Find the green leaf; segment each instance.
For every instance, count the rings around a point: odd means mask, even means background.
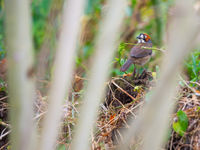
[[[118,52],[120,59],[123,52],[124,51],[126,46],[124,42],[120,43],[120,45],[118,47]]]
[[[96,12],[100,12],[102,7],[102,3],[101,5],[102,0],[88,0],[87,3],[85,10],[85,14],[88,15],[92,15],[96,13]]]
[[[177,133],[181,136],[183,136],[185,132],[184,132],[179,123],[180,122],[176,122],[174,123],[173,124],[173,128],[175,131]]]
[[[119,58],[115,58],[116,62],[117,61],[121,60]]]
[[[200,110],[200,106],[197,107],[197,112],[199,112]]]
[[[77,65],[81,65],[82,61],[83,60],[79,57],[75,57],[77,58],[75,60]]]
[[[195,51],[191,53],[190,57],[188,59],[185,64],[186,69],[187,67],[187,72],[190,78],[190,80],[194,81],[195,82],[199,80],[200,79],[199,75],[200,69],[200,62],[199,55],[200,57],[200,52],[199,50],[195,50]]]
[[[132,6],[131,4],[132,8],[134,8],[137,3],[137,0],[132,0]]]
[[[188,127],[188,118],[185,112],[181,110],[177,112],[178,121],[173,123],[173,128],[175,132],[176,132],[181,136],[183,136]]]
[[[119,75],[120,76],[124,74],[123,72],[122,72],[118,69],[112,69],[110,73],[113,77],[114,76]]]
[[[64,144],[60,144],[57,149],[58,150],[66,150],[66,148]]]

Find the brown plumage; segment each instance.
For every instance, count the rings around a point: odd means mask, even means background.
[[[142,66],[147,63],[150,59],[152,54],[152,50],[150,49],[146,49],[152,47],[152,43],[149,36],[146,34],[141,34],[137,37],[138,39],[138,44],[131,49],[129,58],[128,59],[122,67],[121,67],[120,71],[125,71],[129,68],[131,64],[134,64]],[[146,46],[147,48],[145,48]]]

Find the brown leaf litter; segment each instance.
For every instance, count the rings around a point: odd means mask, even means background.
[[[105,102],[101,106],[99,113],[98,119],[96,123],[96,128],[91,134],[91,148],[94,150],[114,149],[119,142],[123,139],[123,137],[120,132],[121,129],[127,129],[129,126],[128,119],[134,119],[138,117],[138,113],[145,103],[144,99],[146,94],[155,85],[155,81],[149,73],[148,73],[144,76],[133,79],[133,76],[116,77],[111,79],[107,85],[107,90]],[[169,150],[200,150],[200,98],[196,93],[186,86],[180,88],[176,111],[174,113],[171,118],[171,125],[177,118],[175,113],[179,110],[183,110],[187,116],[189,121],[189,125],[186,132],[182,137],[175,132],[172,127],[169,133],[169,138],[164,149]],[[80,100],[83,93],[83,81],[87,83],[87,79],[79,78],[75,80],[72,91],[70,93],[69,100],[66,100],[63,106],[63,120],[62,131],[59,136],[57,144],[64,144],[66,148],[69,148],[73,138],[74,130],[74,126],[76,125],[79,114],[79,107],[82,103]],[[0,92],[0,115],[1,119],[0,130],[0,135],[3,135],[9,131],[9,123],[7,119],[8,107],[7,94]],[[34,119],[40,124],[43,117],[46,112],[47,106],[47,97],[41,95],[41,94],[38,90],[37,95],[37,100],[34,104],[35,108],[35,115]],[[6,136],[2,137],[0,144],[0,150],[3,149],[9,145],[8,136],[7,134]]]
[[[97,131],[93,139],[92,144],[92,148],[96,150],[105,149],[109,148],[114,150],[116,146],[123,138],[120,132],[121,129],[129,128],[128,120],[137,118],[138,112],[145,102],[144,99],[145,95],[155,84],[155,83],[151,76],[146,76],[145,78],[136,80],[131,77],[112,78],[108,85],[107,95],[106,96],[105,107],[101,110],[97,124]],[[189,87],[181,87],[178,95],[182,95],[178,99],[177,104],[177,108],[173,115],[172,114],[171,123],[176,119],[176,112],[179,110],[183,110],[186,114],[189,120],[189,125],[187,130],[183,137],[174,132],[172,126],[169,134],[170,136],[166,145],[163,149],[172,150],[199,150],[200,148],[200,97],[194,94]]]

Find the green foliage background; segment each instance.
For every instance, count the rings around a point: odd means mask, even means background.
[[[135,38],[138,33],[144,32],[150,34],[152,38],[153,43],[155,47],[163,48],[165,47],[162,42],[163,40],[162,38],[165,34],[165,30],[167,22],[168,11],[174,0],[150,0],[142,1],[132,0],[128,0],[128,6],[126,10],[126,17],[124,21],[124,25],[125,27],[122,34],[120,38],[121,43],[118,47],[118,51],[116,52],[116,56],[112,64],[113,68],[110,72],[112,76],[121,75],[124,73],[119,71],[120,66],[124,63],[128,55],[131,46],[125,43],[136,43]],[[59,29],[60,21],[61,16],[57,15],[52,19],[51,19],[54,14],[54,11],[58,11],[62,13],[61,9],[55,7],[60,3],[63,4],[63,0],[55,1],[57,0],[32,0],[31,4],[32,18],[32,34],[34,42],[34,47],[36,55],[41,52],[42,47],[45,42],[50,46],[48,46],[50,53],[48,58],[50,69],[52,63],[55,52],[55,47]],[[78,55],[76,59],[77,68],[77,72],[80,76],[84,76],[88,70],[90,61],[94,51],[94,43],[95,37],[98,31],[98,26],[100,19],[101,21],[102,12],[106,6],[106,0],[88,0],[87,5],[85,9],[85,14],[83,17],[83,30],[81,34],[81,42],[78,46]],[[193,81],[200,81],[199,73],[200,75],[200,51],[198,47],[194,52],[193,51],[185,62],[185,72],[189,79]],[[6,50],[4,38],[4,9],[5,9],[3,0],[0,0],[0,59],[3,59],[6,55]],[[151,65],[157,59],[163,55],[158,52],[155,52],[155,55],[152,60],[147,66],[149,70],[155,71],[159,64]],[[128,73],[133,70],[133,66],[126,72]],[[51,74],[50,73],[51,68],[47,73]],[[134,15],[136,16],[134,19]],[[139,19],[137,18],[139,15]],[[36,59],[37,62],[37,56]]]

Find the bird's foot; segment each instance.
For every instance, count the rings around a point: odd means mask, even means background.
[[[147,73],[146,69],[145,68],[140,76],[140,79],[144,79],[146,77]]]
[[[148,74],[146,73],[148,73],[145,68],[141,74],[136,72],[135,68],[133,74],[133,75],[133,80],[145,79]]]
[[[136,80],[138,75],[136,72],[136,68],[134,68],[134,70],[132,74],[133,78],[133,80]]]

